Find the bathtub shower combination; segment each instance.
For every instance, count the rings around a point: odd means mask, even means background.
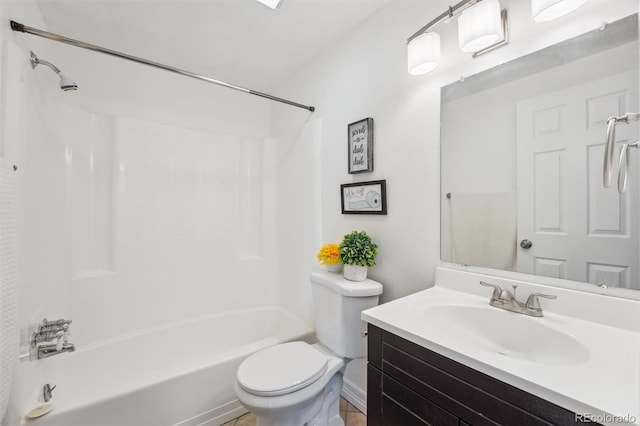
[[[29,134],[30,152],[40,151],[48,129],[56,128],[57,114],[79,114],[73,129],[63,128],[44,149],[57,150],[45,166],[62,173],[60,181],[53,180],[51,188],[69,197],[51,197],[61,203],[62,221],[69,231],[71,252],[61,258],[72,266],[51,280],[65,289],[75,287],[81,295],[71,302],[43,285],[42,299],[51,294],[44,306],[35,306],[14,328],[3,330],[2,387],[0,394],[0,418],[12,426],[19,423],[37,426],[192,425],[219,425],[247,412],[233,393],[237,368],[251,353],[291,340],[314,341],[313,327],[279,305],[274,290],[262,290],[276,280],[271,258],[261,257],[262,242],[260,234],[263,223],[261,200],[272,199],[263,190],[262,162],[267,157],[254,134],[266,134],[260,126],[237,135],[223,128],[212,142],[210,128],[177,127],[106,113],[92,113],[69,106],[39,110],[24,100],[44,96],[37,84],[24,83],[24,48],[3,40],[1,62],[3,79],[23,88],[2,91],[30,106],[36,130]],[[11,20],[15,34],[26,33],[127,60],[313,112],[315,108],[41,30]],[[239,283],[245,287],[225,295],[232,300],[199,300],[192,314],[188,297],[176,311],[175,300],[184,296],[188,287],[209,297],[217,277],[217,290]],[[32,70],[41,64],[57,73],[62,91],[76,90],[79,86],[56,66],[27,50]],[[43,323],[33,336],[33,318],[63,305],[55,315],[74,317],[74,331],[80,335],[69,340],[70,321]],[[48,176],[44,173],[22,185],[28,187],[30,197],[37,197]],[[99,307],[117,304],[131,323],[110,314],[101,317]],[[22,363],[15,360],[16,329],[20,326]],[[219,245],[240,240],[241,244],[259,249],[243,251]],[[139,303],[151,305],[148,317],[137,321]],[[146,299],[146,294],[163,293],[168,300]],[[37,231],[30,231],[31,246],[39,246]],[[216,274],[221,265],[232,270],[220,279]],[[15,217],[13,212],[2,212],[2,224]],[[91,174],[77,174],[85,159]],[[8,243],[0,231],[0,249],[5,250]],[[242,301],[242,292],[251,292],[252,302]],[[205,265],[199,272],[188,270],[191,265]],[[26,335],[31,347],[30,354],[24,352]],[[183,287],[182,281],[194,277],[196,282]],[[245,216],[255,209],[257,216],[247,221]],[[8,382],[12,375],[14,384],[10,398]],[[217,229],[206,228],[211,223],[223,223]],[[7,310],[15,313],[17,301]],[[56,241],[56,251],[66,246]],[[29,276],[22,281],[40,282]],[[159,318],[152,314],[172,312]],[[34,411],[42,416],[25,417]],[[3,304],[11,299],[1,294]],[[82,315],[68,315],[78,309]],[[25,218],[22,229],[30,227]],[[186,266],[182,272],[175,264]],[[259,265],[245,269],[244,264]]]
[[[55,386],[53,402],[55,409],[46,415],[27,423],[36,426],[53,426],[174,425],[178,426],[219,425],[248,411],[237,401],[233,388],[237,368],[248,355],[266,347],[291,340],[309,340],[312,336],[311,328],[289,313],[278,307],[265,307],[202,317],[150,329],[81,348],[72,353],[40,360],[43,370],[50,372],[42,377]],[[29,363],[24,363],[19,366],[14,379],[19,380],[28,373]],[[23,406],[21,411],[25,413],[34,407]]]

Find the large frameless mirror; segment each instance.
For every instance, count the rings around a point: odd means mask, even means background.
[[[638,103],[638,18],[635,14],[621,20],[443,87],[441,97],[441,257],[444,261],[581,281],[612,287],[640,289],[640,180],[638,150],[631,151],[629,186],[624,194],[619,194],[614,183],[608,189],[603,186],[603,157],[608,117],[640,111]],[[640,140],[638,122],[617,125],[616,152],[624,144]]]

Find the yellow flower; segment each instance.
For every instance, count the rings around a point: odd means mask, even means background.
[[[322,246],[316,256],[319,261],[321,265],[331,265],[336,264],[340,262],[339,253],[339,244],[334,243],[330,243]]]

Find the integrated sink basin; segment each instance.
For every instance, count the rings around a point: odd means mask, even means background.
[[[590,357],[589,350],[573,336],[546,325],[543,318],[535,318],[509,312],[488,306],[484,307],[457,305],[430,306],[424,310],[424,323],[426,327],[431,327],[446,331],[441,338],[446,341],[453,340],[463,344],[509,357],[537,363],[552,364],[577,364],[587,362]]]

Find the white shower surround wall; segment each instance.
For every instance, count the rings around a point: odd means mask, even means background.
[[[268,153],[271,140],[187,128],[91,112],[62,104],[54,111],[39,111],[43,134],[59,120],[78,123],[49,137],[31,139],[34,156],[42,150],[56,153],[39,165],[54,177],[47,184],[37,175],[27,186],[27,196],[35,205],[41,201],[34,196],[45,187],[61,196],[48,198],[59,215],[41,216],[62,234],[57,250],[28,251],[48,235],[26,229],[25,255],[36,263],[43,253],[69,266],[60,272],[66,280],[32,280],[62,289],[62,303],[39,303],[38,288],[25,287],[37,297],[23,300],[23,328],[45,318],[72,318],[71,339],[78,349],[75,353],[22,364],[14,383],[12,408],[5,424],[12,424],[40,402],[39,393],[44,383],[58,386],[54,394],[55,411],[44,424],[74,425],[171,424],[217,424],[245,411],[234,401],[233,386],[237,365],[252,351],[310,333],[305,323],[277,308],[266,310],[260,307],[275,305],[278,285],[272,260],[274,239],[269,223],[276,210],[268,198],[274,189],[269,174],[272,169]],[[137,331],[177,322],[181,325],[147,333]],[[192,321],[188,319],[213,314],[214,321]],[[244,309],[247,315],[222,313]]]
[[[178,343],[184,363],[166,367],[168,375],[135,379],[137,384],[112,383],[111,396],[95,394],[119,374],[123,361],[136,358],[143,367],[153,362],[153,356],[140,360],[131,347],[156,335],[138,333],[160,325],[189,322],[190,318],[281,305],[278,247],[275,140],[271,139],[270,102],[149,68],[11,32],[8,27],[0,31],[2,79],[0,90],[1,153],[18,166],[17,180],[19,327],[61,317],[73,319],[71,340],[77,347],[76,353],[60,355],[47,360],[19,363],[19,378],[13,381],[11,405],[3,424],[15,426],[28,410],[41,403],[41,386],[47,382],[57,386],[54,396],[55,410],[51,418],[70,411],[65,398],[80,399],[86,408],[106,407],[130,392],[143,399],[164,393],[160,387],[147,387],[158,380],[171,389],[177,381],[192,381],[192,394],[212,395],[221,381],[229,392],[236,363],[249,351],[285,339],[274,329],[257,338],[252,329],[267,320],[258,318],[250,327],[236,327],[234,320],[219,327],[243,340],[234,347],[223,342],[209,350],[211,368],[196,364],[189,356],[205,349]],[[79,90],[71,94],[60,91],[53,75],[31,70],[28,60],[29,49],[59,64],[78,81]],[[47,29],[34,2],[27,0],[0,4],[0,18],[17,20]],[[226,339],[208,332],[194,333],[187,331],[191,345]],[[179,335],[151,342],[159,351],[177,350]],[[105,375],[88,387],[74,381],[95,372]],[[143,407],[174,407],[145,399]],[[198,387],[195,370],[202,374],[200,385],[208,384],[208,389]],[[103,416],[92,410],[93,421]],[[309,285],[308,274],[299,286]],[[68,366],[72,361],[83,369]]]
[[[206,316],[145,330],[83,347],[75,352],[38,361],[41,381],[56,385],[52,402],[55,410],[37,420],[26,423],[32,426],[112,426],[131,425],[142,426],[177,425],[181,426],[218,425],[246,412],[236,398],[233,388],[237,366],[250,354],[265,347],[291,340],[309,339],[313,330],[290,313],[278,307],[265,307]],[[34,399],[27,398],[19,403],[19,412],[25,413],[35,406]],[[29,375],[30,364],[21,364],[17,372],[16,381]]]
[[[70,300],[77,343],[83,344],[165,322],[234,309],[277,303],[273,264],[273,231],[269,224],[276,210],[269,199],[273,189],[269,166],[265,164],[269,152],[270,140],[244,137],[87,112],[73,108],[61,110],[79,123],[67,136],[71,159],[65,165],[70,176],[69,213],[72,219]],[[117,305],[119,314],[113,316],[107,307]],[[143,316],[136,313],[144,305]]]

